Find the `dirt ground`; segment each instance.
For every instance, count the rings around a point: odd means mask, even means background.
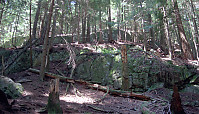
[[[168,100],[169,100],[168,94],[170,90],[163,88],[158,89],[144,93],[145,95],[149,96],[154,100],[150,101],[143,101],[127,98],[112,96],[107,94],[101,102],[95,103],[95,101],[103,97],[105,93],[97,90],[92,90],[83,85],[78,84],[74,84],[74,86],[70,86],[69,90],[66,95],[66,89],[67,83],[61,82],[60,85],[60,96],[61,106],[64,114],[73,113],[84,113],[88,114],[101,113],[99,114],[106,113],[110,113],[133,114],[140,114],[147,111],[148,113],[152,111],[158,114],[169,113],[170,111],[169,104]],[[41,109],[45,107],[47,103],[49,91],[49,83],[51,79],[47,79],[43,82],[39,80],[39,75],[31,73],[27,71],[23,71],[25,72],[16,73],[8,76],[16,81],[23,79],[30,80],[27,82],[22,83],[24,89],[23,96],[17,99],[15,99],[15,103],[12,108],[13,108],[15,114],[25,114],[29,113],[34,114],[38,114],[41,110]],[[182,95],[181,93],[182,101],[189,101],[190,103],[193,101],[199,101],[199,95],[191,93],[187,93]],[[193,106],[188,104],[183,106],[186,113],[191,114],[197,114],[199,111],[199,106]],[[47,113],[46,111],[42,113]]]

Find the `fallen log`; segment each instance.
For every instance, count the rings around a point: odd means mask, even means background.
[[[47,72],[45,72],[45,76],[52,78],[59,78],[61,82],[62,81],[71,83],[75,83],[74,80],[74,79],[67,77],[66,77],[59,75]],[[38,74],[41,72],[39,70],[31,68],[29,68],[28,71],[34,73]]]
[[[75,80],[72,78],[66,77],[59,75],[47,72],[45,72],[45,76],[52,78],[59,78],[61,82],[62,81],[72,83],[76,83],[74,82],[79,83],[85,85],[89,88],[96,90],[101,90],[99,91],[107,92],[107,87],[99,85],[100,84],[93,84],[89,82],[82,80]],[[151,100],[150,97],[142,95],[143,94],[138,94],[128,91],[123,91],[111,89],[110,88],[108,93],[111,95],[119,96],[124,97],[135,99],[140,100],[147,101]],[[34,73],[39,74],[40,71],[36,69],[31,68],[27,71]]]

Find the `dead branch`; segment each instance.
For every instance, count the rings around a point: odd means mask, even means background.
[[[76,83],[74,82],[78,83],[83,84],[90,88],[95,90],[99,90],[105,92],[107,92],[108,91],[107,88],[107,87],[99,85],[100,84],[93,84],[83,80],[75,80],[71,78],[67,77],[65,77],[55,74],[47,72],[45,72],[45,76],[52,78],[58,78],[62,81],[72,83]],[[152,100],[151,99],[150,97],[139,94],[138,94],[131,92],[127,91],[123,91],[117,90],[109,89],[109,92],[108,93],[111,95],[119,96],[124,97],[133,98],[131,99],[136,99],[146,101]],[[40,71],[36,69],[31,68],[27,71],[32,72],[38,74],[39,74]]]
[[[95,100],[94,103],[98,103],[102,101],[106,96],[109,92],[109,87],[107,87],[107,92],[104,94],[102,98],[98,99]]]

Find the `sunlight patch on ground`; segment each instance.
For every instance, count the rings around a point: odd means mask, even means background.
[[[76,103],[80,104],[87,103],[93,103],[94,101],[94,99],[93,99],[88,96],[81,96],[81,97],[73,95],[68,95],[64,96],[60,96],[60,100],[62,100],[66,102]]]
[[[24,91],[22,95],[25,96],[29,95],[33,95],[33,93],[25,90]]]
[[[47,93],[42,94],[43,96],[48,97],[50,95]]]

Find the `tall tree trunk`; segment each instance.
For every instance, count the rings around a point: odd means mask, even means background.
[[[32,26],[31,28],[31,10],[32,4],[32,0],[30,0],[30,15],[29,13],[30,17],[29,15],[30,20],[29,18],[30,24],[29,22],[30,30],[29,35],[30,39],[29,37],[30,41],[30,46],[31,44],[30,49],[30,66],[33,67],[32,53],[32,43],[31,30]]]
[[[30,46],[32,43],[32,39],[35,39],[36,37],[36,35],[37,25],[40,13],[41,3],[42,0],[39,0],[38,3],[38,5],[35,17],[32,31],[32,36],[30,33],[31,38],[30,39]],[[30,58],[31,68],[33,66],[32,57],[32,45],[30,48]],[[31,8],[30,10],[30,18],[31,16]],[[31,29],[31,24],[30,27]],[[30,32],[31,34],[31,31]]]
[[[149,31],[150,35],[151,43],[152,43],[152,47],[156,46],[155,45],[155,40],[154,33],[152,25],[152,21],[151,14],[149,12],[148,15],[149,26],[151,26]]]
[[[145,26],[144,14],[142,12],[142,21],[141,25],[142,31],[144,42],[144,51],[147,51],[147,39],[145,31],[145,29],[144,24]],[[140,3],[140,7],[143,8],[141,1]]]
[[[120,25],[121,21],[121,16],[120,3],[119,5],[117,13],[117,16],[118,28],[117,27],[118,31],[118,35],[117,40],[120,41],[121,39]]]
[[[45,9],[44,16],[43,17],[40,29],[40,40],[41,38],[40,43],[43,43],[45,36],[46,31],[47,27],[46,29],[47,26],[45,22],[46,22],[47,18],[45,17],[47,17],[48,5],[50,0],[49,0],[45,3],[45,7],[44,5]]]
[[[191,13],[191,10],[193,14],[192,15],[190,14],[191,16],[191,19],[193,23],[194,32],[196,33],[193,33],[193,40],[194,38],[193,42],[194,40],[194,44],[196,51],[196,55],[198,62],[199,60],[199,56],[198,52],[199,54],[198,50],[199,52],[197,45],[199,38],[198,29],[196,21],[196,16],[195,9],[193,5],[193,1],[191,0],[190,0],[191,4],[190,2],[191,9],[190,13]]]
[[[178,6],[177,0],[173,0],[174,8],[176,19],[177,26],[179,34],[180,40],[181,38],[182,48],[183,52],[182,53],[184,57],[184,59],[188,59],[193,60],[193,54],[191,52],[190,46],[188,42],[187,41],[185,33],[182,22]]]
[[[102,13],[101,9],[100,8],[99,15],[99,20],[100,18],[99,23],[99,43],[103,43],[102,32],[102,23],[101,19],[102,15],[101,17]]]
[[[134,16],[134,35],[135,33],[134,38],[134,42],[138,42],[138,34],[137,29],[138,31],[137,27],[136,18]]]
[[[97,22],[98,21],[94,20],[94,25],[95,23],[94,28],[94,34],[95,42],[97,43],[98,42],[97,29]]]
[[[86,35],[85,33],[86,31],[86,14],[85,10],[86,12],[85,8],[83,13],[83,9],[82,12],[83,15],[82,20],[82,42],[85,43],[86,41],[86,37],[85,39]]]
[[[173,59],[173,52],[172,47],[171,40],[169,32],[169,28],[168,21],[166,15],[167,17],[166,10],[165,8],[167,7],[163,7],[164,17],[164,24],[165,34],[167,39],[167,43],[169,48],[169,58],[172,59]]]
[[[54,0],[51,0],[51,5],[50,5],[48,18],[47,19],[49,20],[46,21],[47,29],[46,33],[43,47],[42,58],[40,70],[40,78],[43,82],[45,72],[47,57],[48,48],[49,40],[48,42],[49,38],[49,36],[51,21],[52,14],[53,12]]]
[[[80,42],[80,24],[79,26],[80,22],[80,6],[79,4],[78,10],[78,14],[77,18],[78,18],[77,31],[77,40],[79,44]]]
[[[52,32],[51,37],[49,41],[49,43],[47,53],[47,57],[46,61],[47,59],[46,71],[50,70],[49,69],[49,61],[50,61],[49,57],[49,53],[52,48],[54,39],[56,35],[57,32],[56,29],[57,16],[58,12],[58,6],[55,10],[55,12],[53,18]]]
[[[37,25],[40,13],[41,5],[41,1],[43,0],[39,0],[38,3],[38,5],[35,17],[32,31],[32,38],[35,39],[36,37],[36,35]]]
[[[87,42],[90,42],[90,13],[87,18]]]
[[[108,20],[108,26],[109,30],[108,39],[109,42],[112,42],[113,38],[112,37],[112,30],[111,17],[111,2],[108,9],[108,15],[109,13]],[[109,1],[110,3],[110,0]]]
[[[63,29],[64,25],[63,27],[64,23],[64,20],[65,8],[64,9],[65,5],[65,0],[58,0],[59,3],[62,8],[61,9],[60,23],[60,29],[59,33],[60,35],[63,34]],[[65,21],[65,23],[66,23],[66,22]]]
[[[0,19],[0,26],[2,21],[4,10],[4,4],[2,8],[1,7]]]

